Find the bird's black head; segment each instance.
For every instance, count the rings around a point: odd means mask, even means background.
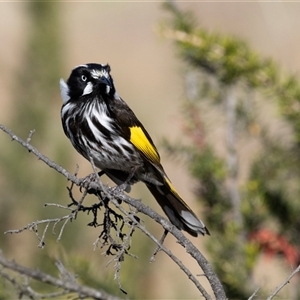
[[[106,65],[101,64],[89,63],[90,64],[80,65],[73,69],[69,78],[66,83],[62,78],[60,81],[61,95],[64,103],[68,102],[70,99],[77,100],[84,96],[91,95],[108,95],[113,97],[116,93],[112,78],[110,75],[110,67],[107,63]]]

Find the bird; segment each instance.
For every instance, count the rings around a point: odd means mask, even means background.
[[[143,182],[147,187],[173,225],[195,237],[202,235],[210,234],[208,230],[204,224],[178,194],[163,168],[158,151],[148,132],[125,101],[117,93],[111,73],[111,68],[109,64],[89,63],[75,66],[66,82],[60,78],[60,88],[63,104],[61,110],[61,119],[64,132],[78,152],[89,161],[93,161],[94,165],[98,168],[119,186],[126,185],[125,191],[130,191],[130,186],[138,182]]]

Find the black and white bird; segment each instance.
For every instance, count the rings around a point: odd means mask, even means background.
[[[144,182],[172,223],[179,229],[184,230],[193,236],[209,234],[209,232],[203,223],[188,206],[179,195],[171,183],[160,162],[160,156],[149,134],[130,108],[118,94],[115,88],[113,80],[110,74],[111,69],[109,65],[90,63],[77,66],[72,71],[69,78],[66,82],[61,78],[60,86],[63,103],[61,114],[62,123],[65,134],[70,140],[75,149],[88,160],[92,159],[96,167],[100,169],[118,185],[125,183],[131,185],[139,181]]]

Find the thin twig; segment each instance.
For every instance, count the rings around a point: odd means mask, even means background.
[[[44,241],[46,233],[48,230],[50,224],[53,224],[52,232],[55,234],[54,230],[57,224],[63,221],[64,221],[58,237],[57,240],[60,240],[62,234],[66,224],[69,220],[71,220],[75,218],[75,212],[73,212],[68,215],[59,218],[47,219],[35,221],[29,224],[28,224],[22,228],[11,230],[5,231],[4,234],[10,234],[24,232],[22,231],[28,230],[33,231],[36,235],[39,241],[39,243],[38,247],[43,248],[45,245]],[[42,236],[40,236],[37,229],[38,225],[44,224],[46,223]]]
[[[274,298],[284,286],[288,284],[294,275],[300,271],[300,264],[286,279],[281,285],[277,287],[267,299],[268,300],[270,300]]]
[[[254,296],[255,298],[257,294],[260,289],[260,287],[256,288],[256,289],[253,293],[248,299],[249,300],[253,300],[254,298]]]
[[[163,244],[166,237],[168,233],[168,232],[169,231],[165,230],[159,242],[159,245],[158,244],[152,255],[150,259],[150,261],[151,263],[155,261],[155,258],[157,254],[161,249],[160,245],[162,245]]]

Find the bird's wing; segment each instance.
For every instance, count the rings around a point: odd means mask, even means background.
[[[141,151],[146,158],[150,160],[153,164],[158,165],[160,164],[160,157],[158,152],[149,135],[142,125],[141,127],[137,124],[130,127],[129,126],[130,132],[130,141],[137,149]]]
[[[126,138],[128,140],[141,152],[146,159],[150,160],[153,164],[162,169],[160,162],[160,156],[149,134],[133,112],[124,101],[120,99],[116,99],[110,103],[110,108],[113,114],[113,116],[116,120],[116,124],[119,124],[119,129]]]

